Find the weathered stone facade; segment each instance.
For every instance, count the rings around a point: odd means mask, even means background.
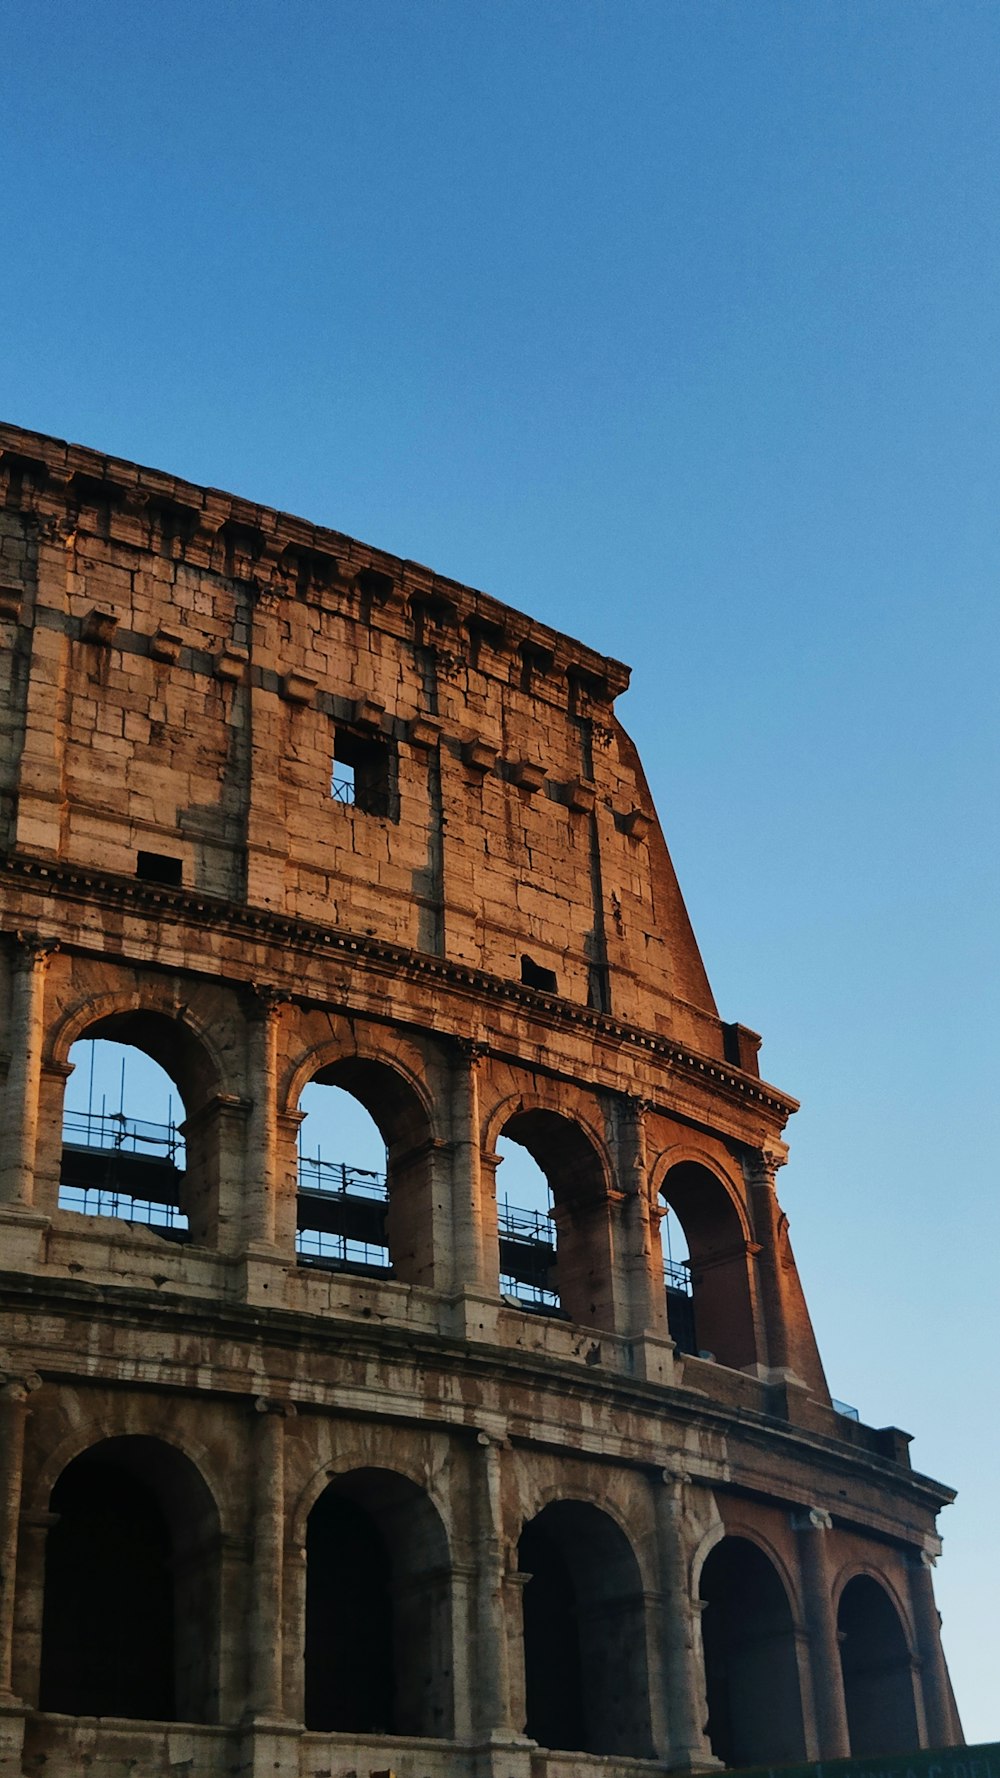
[[[832,1407],[774,1186],[792,1100],[759,1079],[753,1033],[719,1019],[636,754],[612,711],[627,670],[476,592],[302,521],[31,433],[0,428],[0,836],[3,1116],[0,1132],[0,1770],[9,1774],[361,1776],[551,1778],[823,1756],[959,1740],[927,1567],[946,1490],[909,1470],[904,1434],[861,1426]],[[184,1242],[134,1220],[67,1209],[62,1105],[73,1043],[89,1035],[138,1046],[167,1069],[185,1106]],[[300,1093],[316,1077],[350,1091],[374,1115],[388,1146],[387,1206],[374,1210],[300,1191],[296,1146]],[[501,1287],[496,1141],[504,1131],[533,1153],[552,1186],[554,1234],[543,1314]],[[296,1228],[382,1217],[385,1267],[303,1263]],[[694,1295],[671,1338],[658,1231],[667,1203],[686,1230]]]

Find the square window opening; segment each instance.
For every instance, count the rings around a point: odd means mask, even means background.
[[[139,850],[137,854],[136,877],[141,880],[181,887],[183,880],[182,860],[177,857]]]
[[[365,813],[382,816],[390,815],[390,751],[386,742],[379,738],[360,735],[339,728],[336,733],[331,781],[331,796],[337,801]]]
[[[557,977],[555,972],[538,964],[529,955],[521,955],[521,980],[523,984],[543,991],[557,993]]]

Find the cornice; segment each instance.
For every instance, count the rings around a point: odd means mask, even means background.
[[[0,883],[17,884],[76,904],[101,905],[203,930],[208,925],[236,940],[259,940],[303,954],[362,961],[406,980],[443,985],[461,994],[522,1010],[543,1026],[576,1034],[585,1033],[597,1041],[654,1058],[682,1078],[783,1123],[799,1108],[798,1101],[765,1082],[705,1053],[598,1011],[466,965],[342,929],[178,889],[22,855],[9,855],[0,862]],[[68,950],[79,949],[61,930],[48,933]]]

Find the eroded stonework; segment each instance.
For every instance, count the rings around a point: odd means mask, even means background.
[[[759,1078],[755,1034],[719,1018],[636,753],[613,713],[627,669],[473,590],[294,518],[9,426],[0,430],[0,839],[3,1113],[0,1135],[0,1772],[114,1778],[168,1773],[550,1778],[887,1752],[960,1741],[930,1584],[936,1514],[951,1492],[909,1470],[905,1434],[858,1425],[831,1404],[774,1184],[792,1100]],[[64,1137],[63,1100],[73,1044],[87,1036],[137,1046],[167,1070],[185,1107],[183,1171],[139,1157],[113,1216],[92,1183],[108,1155]],[[387,1143],[387,1181],[373,1196],[303,1182],[296,1147],[302,1089],[317,1078],[357,1097]],[[498,1222],[495,1177],[501,1133],[530,1150],[552,1188],[551,1236]],[[685,1231],[691,1263],[665,1290],[659,1224],[667,1205]],[[350,1261],[362,1236],[385,1263]]]

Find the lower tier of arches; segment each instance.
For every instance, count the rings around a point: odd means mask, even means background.
[[[106,1402],[104,1436],[80,1423],[81,1393],[42,1386],[27,1439],[23,1403],[4,1393],[5,1434],[21,1432],[18,1507],[3,1536],[2,1569],[17,1576],[8,1660],[13,1695],[31,1711],[32,1733],[72,1739],[71,1721],[95,1735],[152,1735],[151,1723],[197,1726],[203,1751],[242,1724],[276,1724],[285,1738],[427,1745],[422,1778],[432,1777],[434,1747],[492,1743],[545,1749],[564,1774],[593,1760],[738,1766],[905,1752],[960,1737],[931,1647],[925,1571],[902,1551],[836,1530],[815,1511],[805,1523],[774,1503],[733,1518],[726,1495],[643,1471],[517,1447],[465,1427],[459,1435],[332,1419],[299,1419],[265,1397],[218,1425],[212,1445],[184,1435],[184,1403],[165,1414],[153,1399]],[[837,1671],[825,1659],[823,1616],[836,1627]],[[198,1403],[203,1428],[211,1425],[211,1403]]]

